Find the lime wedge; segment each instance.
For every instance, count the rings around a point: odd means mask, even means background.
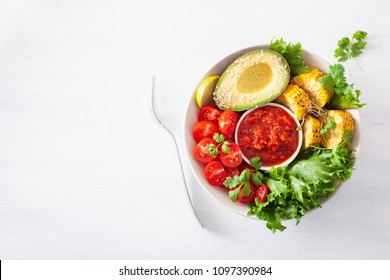
[[[203,80],[197,88],[195,97],[197,105],[200,107],[202,107],[207,104],[212,100],[212,95],[214,91],[218,81],[220,77],[217,75],[212,75]]]

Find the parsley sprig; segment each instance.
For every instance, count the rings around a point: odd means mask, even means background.
[[[264,179],[264,175],[260,170],[262,163],[259,157],[254,157],[250,159],[250,165],[254,168],[253,170],[249,169],[244,169],[240,174],[233,177],[227,177],[224,184],[229,190],[229,198],[235,203],[242,190],[243,196],[249,196],[253,190],[250,187],[250,181],[252,181],[255,186],[260,186]]]
[[[339,64],[329,65],[329,73],[323,77],[319,78],[319,80],[326,91],[327,90],[334,92],[332,98],[330,101],[330,106],[337,109],[342,109],[361,108],[366,104],[360,102],[359,98],[361,94],[360,90],[354,90],[354,85],[348,83],[344,73],[345,73],[345,69],[343,65]]]
[[[225,142],[224,135],[222,134],[214,133],[213,138],[218,145],[217,146],[213,144],[208,144],[206,147],[210,154],[215,157],[219,154],[219,146],[221,146],[221,149],[224,154],[229,154],[230,152],[230,150],[229,145],[231,141],[227,140]]]
[[[363,31],[356,31],[351,38],[345,37],[338,41],[338,48],[336,48],[334,52],[334,56],[338,59],[339,62],[344,62],[353,59],[360,69],[363,71],[362,67],[360,65],[355,58],[361,54],[367,45],[366,36],[367,38],[367,32]],[[349,72],[351,73],[350,67],[348,63]]]
[[[320,131],[320,134],[325,137],[326,136],[329,129],[336,128],[336,123],[334,119],[332,117],[323,127]]]
[[[350,146],[352,142],[352,138],[354,134],[354,131],[352,130],[347,130],[346,128],[343,132],[342,136],[343,140],[343,144]]]

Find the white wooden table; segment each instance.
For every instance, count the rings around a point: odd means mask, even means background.
[[[328,1],[316,3],[312,1],[140,1],[108,0],[88,1],[37,0],[0,1],[0,259],[390,259],[390,217],[389,148],[390,126],[389,112],[390,34],[389,1]],[[263,222],[239,216],[225,209],[201,189],[191,174],[187,172],[196,207],[205,228],[199,228],[192,218],[185,197],[172,139],[153,122],[149,109],[152,74],[158,77],[161,112],[177,133],[181,134],[184,108],[197,82],[212,65],[226,55],[244,47],[267,43],[274,37],[283,37],[288,41],[301,42],[304,48],[319,54],[331,63],[336,63],[333,52],[339,39],[360,29],[369,32],[367,51],[358,59],[364,70],[364,74],[351,62],[353,75],[350,79],[363,93],[362,100],[369,104],[361,110],[363,132],[360,153],[353,176],[324,207],[305,216],[297,227],[292,220],[283,233],[271,234]]]

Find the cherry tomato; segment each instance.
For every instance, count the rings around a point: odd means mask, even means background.
[[[231,110],[227,110],[223,112],[222,113],[219,118],[218,122],[219,128],[222,133],[226,135],[230,135],[234,133],[235,131],[238,120],[238,116],[237,113]]]
[[[214,134],[219,132],[218,127],[215,123],[208,121],[199,121],[195,126],[193,130],[193,136],[196,141],[199,142],[204,138],[208,137],[212,138]]]
[[[230,150],[230,152],[226,154],[223,152],[221,148],[220,149],[220,159],[222,163],[224,166],[232,168],[237,167],[241,164],[243,158],[242,157],[239,146],[235,143],[230,141],[228,146]]]
[[[269,190],[268,186],[264,183],[263,183],[256,189],[255,194],[256,198],[258,198],[261,202],[265,202],[267,198],[269,191]]]
[[[227,140],[234,141],[235,136],[234,133],[233,134],[225,135],[224,134],[224,139]]]
[[[218,124],[218,119],[222,112],[221,110],[220,110],[216,107],[212,105],[206,105],[200,109],[198,116],[198,121],[207,120],[215,123]]]
[[[254,168],[245,161],[241,161],[243,162],[237,167],[240,173],[244,170],[248,169],[249,170],[254,170]]]
[[[256,188],[254,184],[250,181],[249,180],[250,186],[251,191],[249,195],[247,196],[244,195],[244,189],[245,185],[241,186],[240,193],[237,198],[237,202],[238,201],[244,204],[253,203],[255,199],[255,194]]]
[[[239,168],[232,168],[226,167],[224,168],[227,174],[227,177],[232,177],[232,178],[237,175],[238,177],[240,174],[240,173],[238,169]]]
[[[204,138],[195,146],[193,154],[196,160],[201,161],[199,162],[207,163],[214,159],[216,156],[211,155],[208,149],[207,148],[208,145],[212,144],[216,147],[217,147],[217,143],[211,138],[207,137],[205,138]]]
[[[226,180],[227,174],[221,162],[213,160],[206,165],[204,169],[205,176],[207,180],[211,185],[216,186],[222,186],[225,180]]]

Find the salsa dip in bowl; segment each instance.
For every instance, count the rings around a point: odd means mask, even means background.
[[[267,170],[275,166],[285,166],[292,162],[298,154],[302,145],[302,132],[299,121],[289,109],[277,103],[268,103],[268,104],[246,111],[241,117],[237,125],[235,136],[236,143],[239,145],[244,160],[249,164],[251,158],[259,156],[262,162],[261,170]]]

